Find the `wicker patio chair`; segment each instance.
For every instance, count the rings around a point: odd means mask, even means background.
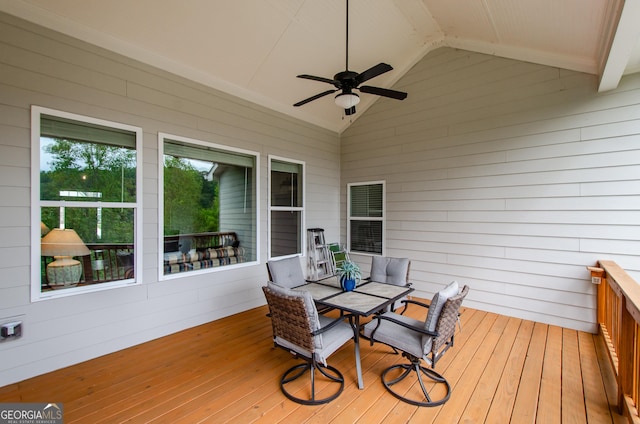
[[[372,342],[381,342],[402,352],[402,356],[408,359],[409,363],[393,365],[382,372],[381,378],[385,388],[397,398],[405,402],[419,406],[436,406],[445,403],[450,397],[451,387],[445,378],[434,370],[436,362],[454,343],[455,326],[459,318],[459,308],[470,289],[465,285],[459,293],[458,283],[454,281],[435,295],[430,305],[411,300],[404,300],[405,306],[412,304],[428,308],[428,313],[424,322],[399,314],[388,312],[376,317],[363,327],[363,335]],[[418,384],[410,383],[411,379],[404,380],[412,374],[418,379]],[[421,365],[421,360],[425,361],[431,368]],[[425,383],[423,375],[430,379]],[[401,383],[398,389],[392,386]]]
[[[288,399],[301,404],[310,405],[315,405],[327,403],[337,398],[344,388],[344,378],[340,371],[326,363],[328,357],[355,336],[355,330],[350,322],[345,321],[345,316],[335,319],[318,314],[310,293],[306,291],[288,289],[269,282],[263,289],[269,307],[270,315],[272,321],[274,345],[288,351],[298,358],[304,359],[305,363],[293,366],[284,373],[280,381],[280,386],[283,393]],[[287,389],[287,385],[305,374],[308,370],[311,381],[310,391],[306,397],[297,396]],[[332,385],[337,387],[327,396],[320,398],[316,397],[316,377],[322,378],[328,387]],[[299,389],[299,384],[291,386]]]

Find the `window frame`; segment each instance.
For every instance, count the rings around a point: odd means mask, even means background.
[[[30,289],[32,302],[58,298],[113,289],[128,286],[142,284],[142,256],[140,247],[142,241],[143,175],[142,169],[143,159],[143,132],[142,128],[126,124],[34,105],[31,108],[31,246],[31,276]],[[80,123],[127,131],[135,134],[136,170],[136,197],[135,202],[114,202],[96,201],[75,201],[65,200],[61,201],[41,200],[40,164],[41,124],[41,119],[43,115],[75,121]],[[134,265],[135,273],[133,278],[129,278],[96,284],[66,288],[62,290],[41,291],[41,230],[40,226],[42,208],[47,207],[63,207],[61,206],[83,208],[124,208],[131,209],[133,213],[133,225]]]
[[[386,180],[379,180],[377,181],[372,181],[352,183],[347,183],[347,250],[351,253],[372,256],[386,256]],[[356,217],[352,216],[351,203],[352,205],[352,187],[359,186],[372,186],[375,185],[382,185],[382,209],[380,217]],[[381,246],[381,253],[369,252],[353,250],[351,244],[351,227],[352,221],[381,221],[381,236],[380,240]]]
[[[267,249],[269,260],[277,258],[279,259],[297,256],[304,256],[306,248],[306,162],[274,155],[268,155],[268,188],[267,193],[268,209],[267,224],[268,228],[267,241],[268,246]],[[295,165],[299,165],[301,169],[302,184],[298,184],[302,197],[301,206],[297,207],[291,206],[272,206],[272,191],[271,187],[272,183],[272,165],[274,161],[289,163]],[[277,256],[272,255],[271,237],[272,233],[272,211],[289,211],[301,213],[300,220],[300,252],[292,254]]]
[[[260,253],[260,153],[258,152],[229,146],[163,132],[158,132],[158,240],[158,281],[164,281],[190,277],[198,275],[227,271],[233,269],[254,265],[259,261]],[[255,206],[255,220],[254,224],[255,230],[255,259],[240,263],[194,270],[169,274],[164,274],[164,144],[166,140],[183,143],[195,148],[201,147],[214,149],[235,154],[253,156],[255,165],[254,172],[256,196],[254,200]]]

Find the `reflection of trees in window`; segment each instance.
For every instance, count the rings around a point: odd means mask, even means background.
[[[218,185],[216,181],[206,178],[208,173],[197,169],[186,159],[174,157],[166,155],[164,166],[164,231],[165,235],[192,233],[211,232],[219,230],[219,208]]]
[[[253,261],[256,257],[257,224],[256,181],[257,153],[202,141],[160,133],[160,149],[163,165],[160,172],[161,190],[159,201],[163,216],[159,226],[161,260],[170,265],[179,265],[170,273],[178,273],[230,265],[241,262]],[[194,249],[199,249],[198,255],[190,255],[180,258],[165,255],[179,251],[186,253]],[[222,247],[242,250],[234,251],[204,252],[208,249],[217,249]],[[219,239],[220,233],[235,233],[232,239]],[[206,255],[217,256],[212,259]]]
[[[102,192],[102,199],[110,201],[130,202],[135,201],[135,165],[136,155],[135,150],[122,147],[62,139],[52,139],[52,143],[45,144],[42,149],[51,159],[48,164],[52,171],[54,179],[48,187],[42,184],[41,199],[52,200],[59,198],[59,190],[76,190],[82,192]]]
[[[48,159],[40,174],[40,198],[45,201],[112,202],[135,202],[136,192],[136,150],[124,147],[57,138],[50,138],[42,140],[42,151]],[[67,207],[63,205],[59,207],[41,208],[41,220],[51,228],[62,227],[73,228],[85,243],[95,242],[128,243],[133,242],[132,210],[126,208],[86,207]]]
[[[32,106],[32,112],[33,196],[32,208],[38,212],[32,214],[32,227],[36,228],[43,224],[50,229],[58,228],[73,229],[91,253],[75,257],[83,264],[79,292],[92,291],[91,285],[107,283],[113,288],[136,281],[137,243],[141,236],[141,212],[139,208],[139,167],[141,159],[138,149],[142,134],[141,128],[94,118]],[[32,301],[56,296],[59,290],[76,291],[73,285],[68,286],[50,285],[44,271],[53,258],[47,254],[54,252],[48,249],[44,257],[40,244],[33,242],[32,247]]]

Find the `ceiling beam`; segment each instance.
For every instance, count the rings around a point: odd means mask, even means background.
[[[618,86],[633,50],[637,44],[640,37],[640,26],[638,23],[638,17],[640,17],[640,0],[625,0],[621,12],[617,27],[615,31],[607,57],[600,76],[598,91],[602,92],[614,89]]]

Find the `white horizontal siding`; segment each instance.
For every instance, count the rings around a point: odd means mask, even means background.
[[[0,13],[0,196],[3,200],[0,208],[0,323],[13,316],[24,321],[24,334],[20,339],[2,344],[2,359],[0,366],[0,386],[114,351],[263,304],[265,300],[260,288],[266,281],[266,218],[267,156],[271,154],[306,162],[307,214],[306,226],[330,228],[332,237],[339,238],[339,135],[184,79]],[[36,105],[141,127],[143,131],[143,238],[138,252],[142,255],[142,285],[30,303],[30,105]],[[200,273],[158,282],[158,131],[259,152],[261,156],[260,172],[259,261],[256,265],[210,273]]]
[[[605,258],[615,260],[637,278],[640,274],[640,76],[627,76],[616,91],[598,95],[594,76],[442,47],[428,55],[394,86],[410,93],[404,102],[381,99],[342,134],[342,183],[382,179],[387,182],[386,229],[386,255],[411,258],[411,278],[419,296],[430,297],[452,278],[472,286],[467,305],[510,315],[590,331],[595,329],[595,291],[585,267]],[[365,269],[369,259],[358,257]]]

